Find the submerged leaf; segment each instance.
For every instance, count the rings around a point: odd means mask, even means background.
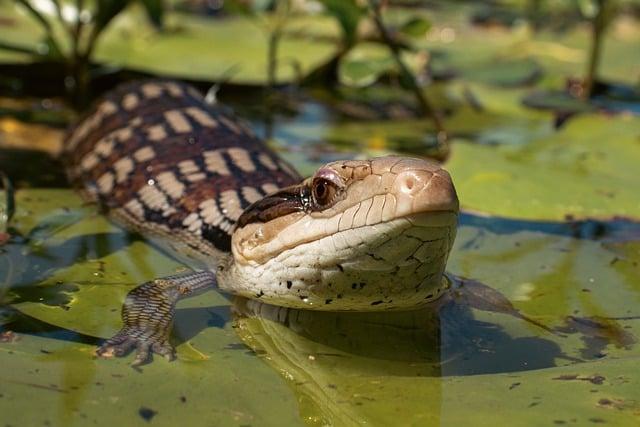
[[[531,318],[524,315],[512,305],[505,295],[494,289],[476,280],[453,276],[449,276],[453,282],[452,289],[452,297],[455,302],[477,310],[490,312],[504,314],[526,321],[548,332],[554,333],[554,330]]]

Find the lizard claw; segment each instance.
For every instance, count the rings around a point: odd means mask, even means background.
[[[119,333],[104,342],[96,351],[97,356],[106,358],[123,357],[135,349],[136,353],[132,366],[139,366],[149,362],[153,353],[157,354],[170,361],[175,359],[175,351],[173,347],[167,339],[154,337],[154,334],[134,328],[123,328]]]

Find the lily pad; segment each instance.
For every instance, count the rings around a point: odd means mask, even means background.
[[[121,67],[159,75],[209,81],[229,81],[240,84],[265,84],[267,77],[268,23],[242,16],[214,19],[177,12],[167,13],[165,17],[166,29],[160,33],[144,17],[144,13],[138,8],[133,7],[118,16],[101,37],[96,48],[94,59],[101,64],[110,67]],[[287,25],[285,34],[279,47],[279,59],[276,77],[277,83],[286,83],[298,80],[308,72],[331,58],[338,48],[333,41],[321,40],[316,36],[336,34],[337,26],[330,18],[302,16],[291,18]],[[18,43],[35,51],[44,49],[41,45],[42,33],[37,24],[17,11],[17,5],[4,3],[0,8],[0,13],[13,18],[15,22],[11,31],[2,32],[0,42]]]
[[[633,274],[629,269],[640,260],[635,243],[617,244],[610,248],[594,241],[528,231],[497,234],[481,227],[461,227],[449,265],[451,271],[482,279],[507,295],[521,311],[550,326],[566,324],[568,318],[601,316],[601,329],[595,333],[576,331],[564,334],[551,334],[527,322],[502,314],[473,311],[475,321],[459,310],[442,316],[438,327],[429,311],[377,314],[315,313],[272,307],[253,302],[236,304],[238,331],[241,338],[285,378],[298,399],[302,416],[315,423],[336,425],[373,423],[415,425],[435,423],[451,425],[500,423],[513,425],[550,424],[574,421],[579,424],[599,421],[620,425],[632,425],[640,409],[640,392],[634,367],[640,356],[636,342],[639,335],[637,304],[640,290],[637,284],[637,268]],[[628,342],[618,341],[616,333],[627,334]],[[447,341],[459,343],[449,347]]]
[[[8,338],[0,341],[0,362],[5,368],[0,376],[0,408],[5,422],[18,425],[43,424],[67,424],[80,417],[101,423],[126,421],[132,424],[150,421],[165,423],[187,422],[198,426],[204,418],[217,425],[257,424],[264,425],[300,425],[295,401],[277,375],[239,344],[228,321],[230,317],[227,300],[215,293],[181,304],[177,315],[175,335],[178,342],[178,361],[169,365],[162,360],[144,368],[144,378],[130,368],[127,360],[104,360],[93,357],[96,341],[93,337],[109,337],[120,327],[120,307],[127,291],[141,281],[174,272],[183,266],[137,238],[126,234],[89,208],[83,206],[79,198],[69,190],[20,190],[17,195],[17,210],[14,227],[26,240],[11,243],[10,252],[22,256],[2,256],[3,274],[6,261],[18,263],[6,300],[19,315],[2,316],[0,335]],[[27,410],[35,398],[43,408],[57,408],[49,410]]]
[[[219,425],[253,422],[263,424],[394,422],[419,424],[429,421],[464,423],[472,420],[495,420],[494,404],[510,399],[509,409],[499,414],[505,422],[599,418],[611,423],[627,423],[637,414],[640,394],[632,367],[637,365],[639,328],[638,246],[636,242],[600,241],[512,228],[503,233],[481,224],[461,227],[449,264],[450,272],[483,281],[506,296],[522,314],[561,332],[555,334],[510,315],[452,307],[437,325],[429,312],[372,315],[316,313],[275,308],[246,310],[252,304],[238,299],[231,304],[215,291],[179,305],[174,334],[179,360],[171,364],[156,359],[132,385],[128,360],[103,360],[91,358],[95,343],[91,337],[107,337],[119,328],[119,307],[124,295],[135,283],[176,271],[182,265],[140,240],[121,231],[82,203],[70,190],[19,190],[15,228],[38,244],[25,243],[22,248],[27,268],[11,288],[12,307],[32,319],[10,316],[3,321],[2,331],[14,334],[0,345],[0,356],[5,370],[0,407],[9,421],[21,423],[68,420],[81,415],[99,421],[123,419],[190,420],[197,424],[204,414]],[[26,411],[27,395],[66,409],[56,414],[48,411]],[[573,396],[559,408],[549,411],[562,394]],[[26,288],[41,298],[24,298]],[[452,403],[448,396],[455,396],[456,410],[447,409]],[[426,395],[436,408],[423,404]],[[60,293],[69,298],[60,304]],[[48,369],[33,370],[35,364]],[[253,350],[247,353],[242,341]]]
[[[147,421],[164,424],[187,423],[200,426],[204,421],[217,425],[257,424],[262,425],[303,425],[297,416],[296,402],[286,387],[273,371],[249,352],[235,349],[236,342],[230,330],[211,328],[207,346],[197,344],[202,358],[196,362],[182,361],[170,364],[160,360],[144,368],[142,374],[133,370],[125,360],[100,360],[92,357],[93,347],[60,340],[17,333],[14,343],[0,343],[0,361],[5,368],[0,376],[2,384],[0,402],[4,422],[16,425],[67,424],[76,422],[115,423],[125,422],[129,425],[142,425]],[[201,310],[200,315],[192,316],[205,321],[209,313]],[[38,404],[38,410],[33,410],[34,401]]]
[[[454,178],[462,204],[465,208],[502,216],[543,220],[562,220],[568,217],[573,218],[624,216],[639,219],[640,215],[640,200],[637,196],[639,181],[636,166],[640,160],[640,150],[637,143],[640,120],[632,116],[608,117],[597,115],[585,115],[574,119],[553,136],[522,146],[502,146],[491,148],[463,143],[455,145],[451,159],[447,166]]]

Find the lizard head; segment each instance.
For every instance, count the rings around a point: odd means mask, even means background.
[[[219,271],[219,284],[234,293],[282,306],[326,310],[376,310],[413,308],[437,299],[443,290],[443,271],[456,234],[458,203],[456,192],[449,174],[436,163],[420,159],[397,157],[385,157],[362,161],[341,161],[330,163],[318,169],[314,175],[297,185],[281,189],[250,205],[238,219],[231,243],[233,261]]]

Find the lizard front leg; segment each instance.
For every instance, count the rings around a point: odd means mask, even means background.
[[[169,338],[175,313],[175,306],[180,299],[200,293],[216,286],[216,277],[214,272],[208,271],[192,271],[189,272],[157,279],[144,283],[129,292],[125,300],[122,310],[123,327],[116,335],[109,339],[97,349],[96,354],[105,357],[120,357],[125,355],[135,348],[136,355],[132,365],[136,366],[145,363],[153,352],[170,360],[175,359],[175,350],[169,342]]]

